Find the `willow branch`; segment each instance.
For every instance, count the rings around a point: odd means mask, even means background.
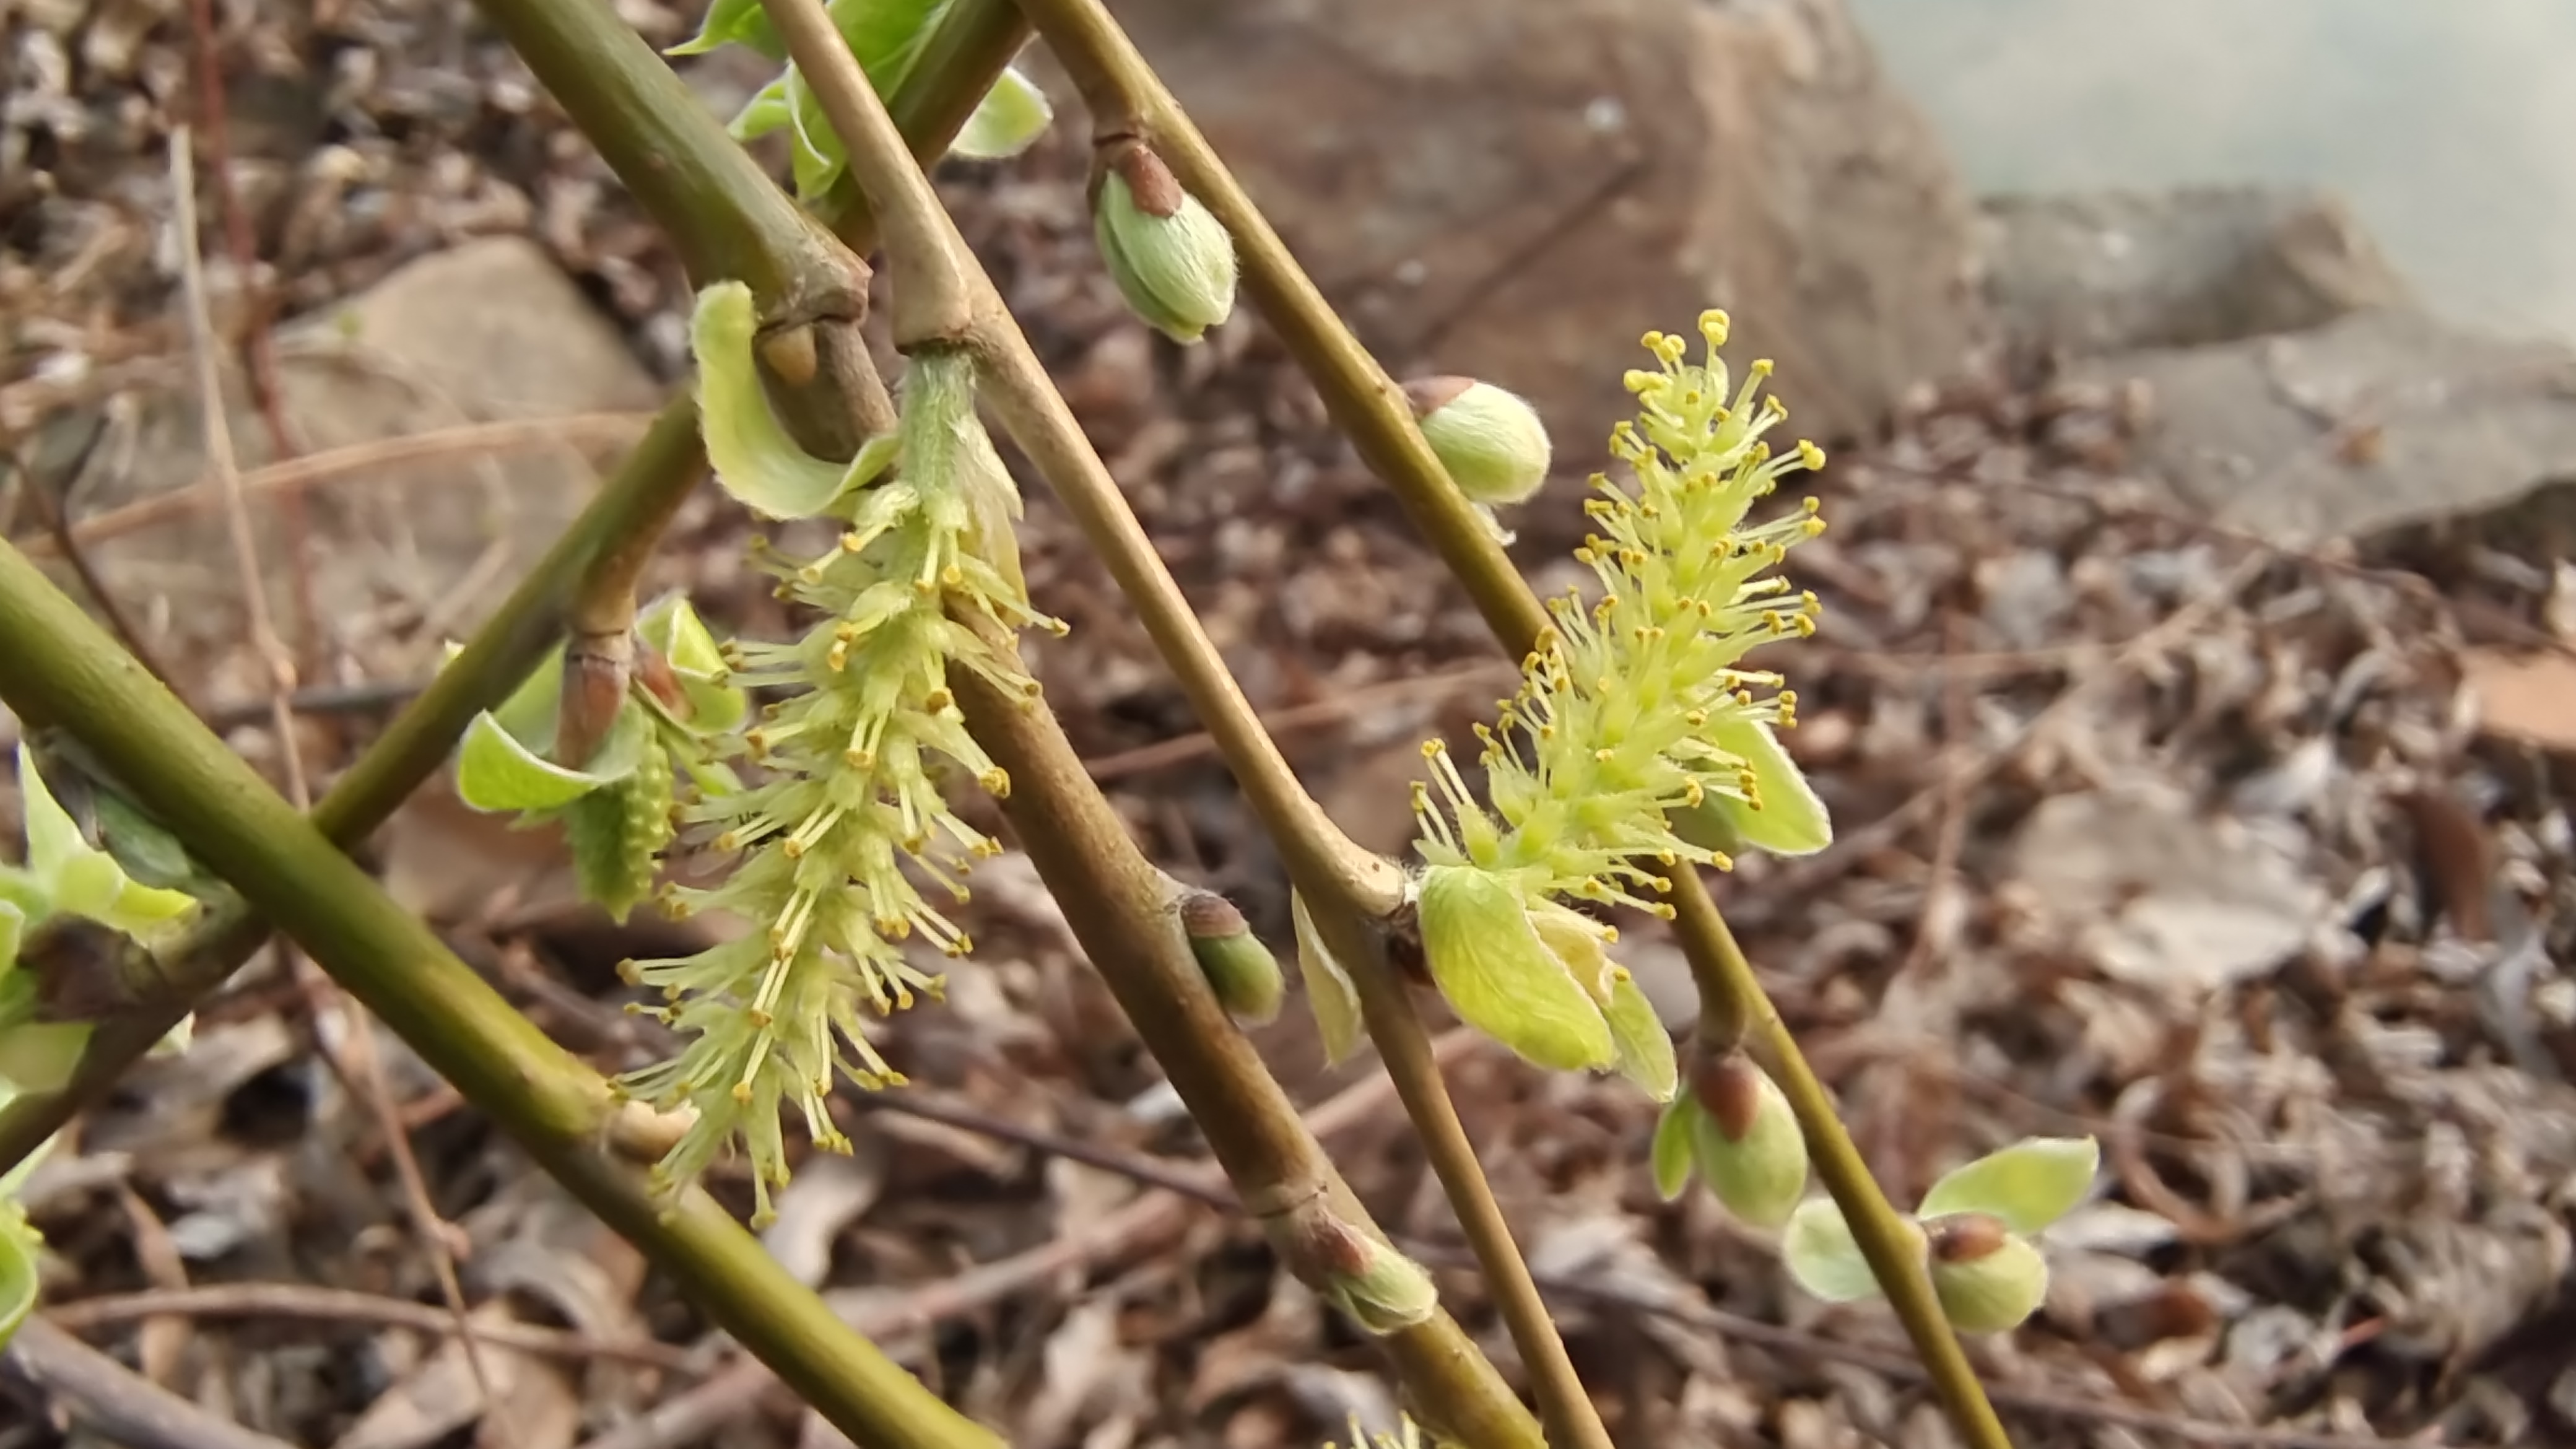
[[[1249,707],[1114,483],[899,137],[866,77],[835,34],[818,0],[762,0],[845,148],[851,173],[892,238],[896,346],[909,350],[968,347],[979,355],[988,398],[1012,436],[1080,522],[1173,668],[1285,858],[1298,887],[1375,953],[1381,944],[1363,921],[1381,921],[1403,902],[1401,872],[1347,841],[1304,791]],[[1503,1224],[1401,988],[1384,978],[1419,1051],[1390,1060],[1408,1107],[1417,1109],[1467,1226],[1486,1257],[1516,1340],[1538,1380],[1554,1442],[1572,1449],[1608,1449],[1609,1442]],[[1173,1039],[1182,1047],[1211,1031],[1241,1041],[1185,961],[1207,1020]],[[1127,894],[1163,915],[1160,884],[1140,875]],[[1178,935],[1166,918],[1156,930],[1169,941]]]
[[[893,339],[897,348],[968,347],[979,353],[992,404],[1004,426],[1066,505],[1108,567],[1301,883],[1383,917],[1402,902],[1401,873],[1348,840],[1306,792],[1257,717],[1000,298],[968,250],[877,95],[816,0],[762,0],[791,54],[843,143],[850,171],[892,240]]]
[[[345,850],[372,832],[439,766],[474,715],[507,697],[563,632],[566,605],[596,568],[651,542],[705,470],[696,438],[694,405],[684,397],[667,407],[599,494],[487,623],[316,806],[311,819],[321,834]],[[126,1000],[94,1030],[74,1078],[58,1092],[19,1095],[0,1110],[0,1172],[24,1158],[109,1085],[258,949],[268,929],[237,897],[212,906],[203,924],[157,958],[135,948],[125,960],[97,965],[115,974]]]
[[[1486,1286],[1531,1377],[1550,1444],[1561,1449],[1611,1449],[1611,1440],[1580,1378],[1489,1183],[1448,1091],[1431,1041],[1403,981],[1386,958],[1385,937],[1334,904],[1309,904],[1332,952],[1352,975],[1368,1031],[1475,1256]]]
[[[974,736],[1013,781],[1004,809],[1017,838],[1066,916],[1069,927],[1187,1108],[1245,1208],[1263,1223],[1289,1269],[1319,1291],[1329,1287],[1332,1273],[1286,1229],[1292,1214],[1317,1203],[1341,1222],[1384,1240],[1251,1045],[1217,1002],[1167,901],[1163,876],[1139,851],[1113,806],[1101,795],[1049,709],[997,690],[963,670],[953,679]],[[1452,1318],[1442,1311],[1378,1340],[1424,1421],[1447,1441],[1487,1449],[1545,1449],[1538,1425]]]
[[[955,1411],[839,1321],[713,1199],[694,1189],[668,1205],[654,1197],[642,1168],[612,1159],[603,1147],[614,1112],[610,1084],[522,1016],[190,714],[14,549],[0,544],[0,699],[36,708],[76,736],[199,861],[215,863],[245,902],[278,926],[601,1218],[676,1279],[692,1300],[785,1379],[832,1423],[861,1443],[907,1449],[999,1449],[999,1440]]]
[[[1352,335],[1100,0],[1020,0],[1024,12],[1077,85],[1102,137],[1132,135],[1149,142],[1185,187],[1213,212],[1236,239],[1248,293],[1316,386],[1330,413],[1466,589],[1499,642],[1514,655],[1527,654],[1549,622],[1539,600],[1445,475],[1388,375]],[[1977,1449],[2008,1449],[2009,1441],[1932,1290],[1919,1252],[1858,1154],[1828,1097],[1767,999],[1696,871],[1674,871],[1677,930],[1713,1028],[1751,1026],[1800,1122],[1826,1188],[1841,1208],[1961,1433]]]

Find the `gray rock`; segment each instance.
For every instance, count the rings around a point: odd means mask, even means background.
[[[533,242],[496,236],[417,260],[331,311],[279,329],[282,411],[305,454],[473,423],[653,408],[661,393],[614,327]],[[583,447],[568,443],[482,456],[466,453],[379,467],[307,489],[308,561],[318,613],[335,655],[363,654],[375,673],[430,667],[441,637],[460,637],[483,619],[586,501],[612,452],[593,431]],[[166,660],[225,703],[260,692],[223,514],[206,505],[95,544],[90,558]],[[210,480],[198,406],[180,366],[168,391],[138,399],[130,464],[97,468],[74,502],[76,515],[88,519],[126,504]],[[252,508],[273,618],[291,638],[296,608],[276,495],[254,494]],[[269,437],[243,379],[226,367],[227,419],[236,456],[246,473],[270,460]]]
[[[1925,120],[1892,88],[1840,0],[1295,0],[1132,0],[1119,16],[1320,285],[1389,364],[1482,376],[1534,398],[1572,468],[1589,468],[1609,424],[1632,410],[1619,381],[1644,330],[1689,331],[1704,307],[1725,306],[1738,322],[1732,359],[1774,356],[1800,431],[1827,438],[1874,425],[1908,383],[1949,371],[1974,338],[1981,309],[1971,273],[1971,207]]]
[[[1978,232],[1988,300],[2011,341],[2083,357],[2138,348],[2191,346],[2312,328],[2359,310],[2408,305],[2408,286],[2339,200],[2314,192],[2262,187],[2194,187],[2171,191],[1991,198],[1982,202]]]
[[[2499,339],[2405,309],[2362,312],[2309,331],[2201,347],[2140,351],[2077,364],[2073,381],[2117,388],[2135,379],[2144,383],[2150,402],[2138,441],[2139,461],[2206,517],[2289,545],[2368,535],[2399,526],[2486,513],[2512,503],[2547,483],[2576,477],[2576,351],[2555,343]]]

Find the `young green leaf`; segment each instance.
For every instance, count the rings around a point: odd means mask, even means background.
[[[1658,1119],[1650,1150],[1652,1174],[1659,1195],[1664,1202],[1675,1201],[1687,1187],[1694,1162],[1692,1117],[1699,1113],[1696,1101],[1687,1095],[1675,1095],[1667,1103]]]
[[[950,154],[970,160],[1002,160],[1021,154],[1042,135],[1052,119],[1051,105],[1043,92],[1014,67],[1005,69],[968,119],[951,146]]]
[[[698,369],[696,391],[708,455],[718,481],[729,493],[759,514],[778,520],[821,514],[866,472],[856,463],[847,468],[814,458],[797,444],[772,412],[754,360],[753,343],[757,322],[751,290],[738,281],[714,283],[699,293],[692,320],[692,348]],[[862,450],[860,461],[881,470],[888,458],[885,450]]]
[[[1724,816],[1741,844],[1782,856],[1804,856],[1822,851],[1833,841],[1829,812],[1768,725],[1741,716],[1722,719],[1711,734],[1714,745],[1744,760],[1757,785],[1758,807],[1729,797],[1713,797],[1703,805],[1712,805]]]
[[[35,1306],[39,1288],[39,1256],[41,1239],[26,1219],[23,1209],[14,1201],[0,1200],[0,1348],[5,1348]]]
[[[628,701],[589,770],[574,770],[550,761],[513,736],[489,712],[474,717],[459,750],[456,791],[463,802],[476,810],[495,813],[554,810],[619,781],[636,770],[651,725],[648,716]]]
[[[94,1027],[88,1022],[47,1023],[29,1021],[0,1031],[0,1083],[16,1093],[51,1093],[59,1090],[70,1081]]]
[[[38,768],[28,742],[21,740],[17,753],[27,844],[25,874],[52,911],[76,914],[132,934],[186,915],[197,907],[196,899],[182,892],[142,885],[130,879],[114,858],[90,845],[69,813],[61,807]]]
[[[731,675],[716,641],[683,593],[673,592],[644,610],[638,620],[638,631],[645,642],[662,655],[669,664],[691,709],[685,728],[700,736],[727,733],[740,725],[748,713],[748,694],[728,682]]]
[[[1789,1219],[1781,1241],[1781,1256],[1791,1275],[1806,1292],[1829,1303],[1847,1303],[1878,1297],[1883,1291],[1839,1208],[1829,1197],[1814,1197],[1800,1204]]]
[[[1434,982],[1460,1018],[1536,1065],[1556,1071],[1610,1067],[1618,1052],[1610,1025],[1592,996],[1542,940],[1518,891],[1503,877],[1475,866],[1434,866],[1424,873],[1418,892],[1418,913],[1426,960]]]
[[[2091,1187],[2099,1165],[2099,1144],[2090,1136],[2076,1139],[2025,1139],[1946,1173],[1925,1196],[1916,1214],[1926,1220],[1964,1213],[1982,1213],[1996,1218],[2014,1233],[2038,1233],[2080,1204]]]
[[[1346,971],[1325,946],[1300,895],[1292,893],[1292,917],[1300,971],[1309,1008],[1315,1018],[1328,1065],[1338,1065],[1350,1055],[1363,1035],[1362,1013],[1356,989]]]
[[[698,32],[692,38],[663,52],[669,57],[683,57],[709,53],[726,44],[740,44],[775,61],[785,58],[785,49],[759,0],[717,0],[710,6]]]
[[[1616,1070],[1658,1102],[1671,1101],[1677,1089],[1677,1061],[1671,1038],[1651,1003],[1626,970],[1614,968],[1609,999],[1603,1012],[1612,1032],[1617,1053]]]

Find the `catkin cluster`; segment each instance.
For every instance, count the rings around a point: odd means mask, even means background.
[[[1548,603],[1553,622],[1524,663],[1524,679],[1494,727],[1479,727],[1489,804],[1480,804],[1443,745],[1425,745],[1433,780],[1415,788],[1424,869],[1416,893],[1429,968],[1459,1014],[1541,1065],[1564,1069],[1615,1066],[1666,1098],[1675,1077],[1670,1046],[1625,972],[1602,953],[1615,931],[1561,901],[1626,905],[1669,916],[1667,872],[1687,863],[1729,865],[1727,851],[1748,844],[1789,851],[1814,848],[1828,829],[1822,809],[1773,734],[1794,721],[1795,697],[1776,673],[1745,667],[1745,656],[1766,642],[1813,633],[1819,603],[1776,572],[1793,545],[1822,531],[1814,500],[1761,523],[1750,515],[1788,473],[1821,467],[1823,454],[1810,442],[1776,454],[1764,436],[1787,415],[1783,404],[1758,392],[1771,364],[1757,361],[1735,390],[1719,357],[1728,319],[1715,310],[1701,317],[1707,360],[1690,363],[1684,339],[1657,333],[1643,339],[1659,368],[1626,375],[1641,412],[1614,430],[1610,447],[1629,479],[1594,475],[1587,510],[1598,529],[1576,554],[1597,576],[1598,598],[1573,591]]]
[[[688,957],[632,963],[631,978],[664,993],[663,1018],[688,1039],[679,1057],[630,1076],[627,1088],[659,1108],[694,1108],[695,1122],[659,1167],[670,1184],[691,1180],[738,1136],[748,1147],[765,1216],[769,1189],[787,1181],[782,1112],[798,1111],[818,1146],[847,1148],[826,1107],[836,1072],[869,1086],[898,1079],[868,1038],[866,1023],[938,990],[942,981],[907,958],[914,940],[960,956],[970,943],[941,906],[967,897],[962,876],[999,845],[953,813],[941,786],[958,773],[999,797],[1009,782],[967,731],[949,682],[959,668],[1022,695],[1036,690],[1015,654],[959,621],[977,613],[1013,628],[1046,621],[1028,608],[1009,531],[1018,496],[975,412],[975,364],[964,351],[927,350],[913,357],[902,384],[898,432],[829,484],[768,412],[750,369],[750,296],[721,286],[702,299],[695,335],[711,458],[727,488],[764,513],[829,516],[843,531],[818,557],[796,560],[758,549],[781,594],[820,616],[797,641],[727,645],[733,684],[785,693],[740,740],[761,783],[705,795],[682,808],[700,841],[740,860],[719,885],[668,891],[678,912],[720,910],[759,924],[755,931]]]

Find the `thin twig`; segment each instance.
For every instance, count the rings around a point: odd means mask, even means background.
[[[1551,1296],[1648,1314],[1776,1352],[1811,1359],[1843,1362],[1902,1381],[1924,1382],[1929,1375],[1919,1359],[1715,1309],[1691,1294],[1640,1291],[1612,1275],[1580,1276],[1537,1274],[1536,1284]],[[2215,1423],[2148,1408],[2026,1387],[1999,1385],[1989,1390],[1996,1404],[2023,1414],[2081,1424],[2112,1424],[2189,1442],[2242,1449],[2385,1449],[2404,1441]],[[925,1111],[917,1094],[903,1093],[871,1105],[909,1112],[1041,1152],[1055,1153],[1227,1211],[1241,1211],[1231,1195],[1219,1190],[1193,1190],[1188,1184],[1205,1173],[1198,1165],[1068,1140],[995,1115],[953,1110]],[[1446,1266],[1474,1267],[1473,1255],[1438,1245],[1407,1242],[1401,1245],[1419,1259]],[[1482,1040],[1463,1027],[1437,1037],[1433,1047],[1443,1064],[1454,1060]],[[1360,1097],[1356,1086],[1309,1117],[1321,1135],[1340,1125],[1323,1114],[1347,1102],[1352,1109],[1374,1105],[1383,1092]],[[664,1449],[672,1441],[614,1441],[614,1449]],[[1389,1079],[1372,1078],[1358,1086],[1384,1088]],[[612,1441],[602,1440],[586,1449],[612,1449]]]
[[[880,99],[818,0],[760,0],[849,156],[850,172],[897,246],[889,254],[895,298],[893,340],[900,350],[968,347],[978,360],[985,395],[1013,439],[1077,520],[1218,745],[1302,894],[1336,934],[1348,929],[1337,950],[1380,956],[1384,943],[1375,931],[1406,899],[1403,871],[1347,838],[1304,789],[1255,714],[1110,475],[902,140]],[[1440,1079],[1415,1019],[1412,1036],[1396,1044],[1382,1041],[1407,1109],[1433,1144],[1442,1179],[1480,1256],[1536,1387],[1551,1439],[1562,1449],[1609,1449],[1610,1440],[1533,1288]],[[1411,1011],[1392,984],[1397,1004],[1370,1003],[1371,1029]]]
[[[431,1335],[454,1337],[457,1328],[448,1309],[365,1293],[288,1283],[234,1283],[109,1295],[46,1306],[43,1317],[66,1330],[76,1332],[166,1316],[229,1319],[280,1319],[396,1326]],[[495,1346],[577,1360],[616,1359],[682,1373],[697,1372],[698,1356],[685,1349],[649,1340],[613,1341],[536,1325],[478,1324],[477,1335]]]
[[[267,659],[271,692],[271,724],[277,740],[288,800],[300,814],[310,812],[311,800],[292,705],[297,666],[273,630],[267,608],[266,585],[229,432],[214,351],[215,342],[200,252],[187,129],[179,126],[170,137],[170,161],[185,305],[188,309],[208,461],[221,484],[251,643]],[[486,1408],[500,1404],[484,1363],[447,1236],[449,1228],[437,1214],[391,1095],[373,1040],[373,1021],[362,1009],[344,999],[324,974],[289,946],[284,953],[314,1012],[316,1045],[343,1070],[371,1110],[394,1158],[408,1211],[428,1253],[465,1348],[467,1361]],[[335,1012],[347,1030],[336,1051],[324,1024]]]
[[[1025,12],[1091,107],[1097,133],[1143,138],[1233,235],[1244,266],[1246,288],[1313,383],[1330,414],[1397,498],[1471,597],[1500,643],[1516,657],[1531,650],[1550,622],[1536,595],[1432,455],[1390,378],[1349,331],[1100,0],[1023,0]],[[1757,1027],[1815,1153],[1826,1183],[1927,1364],[1954,1424],[1973,1449],[2009,1449],[2009,1442],[1954,1331],[1940,1310],[1902,1222],[1877,1187],[1735,942],[1696,870],[1673,873],[1677,934],[1701,991],[1704,1029],[1727,1041],[1748,1024]]]
[[[285,1442],[221,1419],[151,1382],[38,1317],[22,1323],[0,1360],[0,1369],[54,1401],[74,1421],[132,1449],[293,1449]]]
[[[874,89],[819,0],[760,0],[848,155],[849,169],[890,241],[888,261],[893,284],[892,338],[897,348],[970,347],[980,363],[984,394],[1007,431],[1080,525],[1223,753],[1269,834],[1305,887],[1352,901],[1375,917],[1390,914],[1402,900],[1402,872],[1348,840],[1305,791],[1258,719],[1146,534],[987,276],[972,255]]]
[[[1486,1287],[1530,1376],[1549,1444],[1557,1449],[1612,1449],[1611,1438],[1575,1367],[1477,1159],[1475,1146],[1458,1114],[1406,983],[1387,960],[1384,938],[1363,928],[1341,901],[1309,901],[1320,930],[1357,985],[1369,1040],[1375,1045],[1475,1257]]]
[[[859,1332],[882,1338],[973,1313],[1106,1262],[1138,1256],[1181,1234],[1199,1210],[1243,1211],[1222,1170],[1212,1163],[1143,1163],[1132,1155],[1087,1148],[1071,1157],[1150,1185],[1155,1189],[1101,1217],[1021,1253],[975,1267],[942,1281],[875,1301],[850,1319]],[[755,1406],[776,1380],[759,1362],[746,1359],[625,1425],[585,1443],[580,1449],[673,1449],[702,1440]],[[1366,1122],[1382,1110],[1393,1084],[1384,1076],[1371,1074],[1303,1113],[1304,1124],[1316,1137],[1330,1139]],[[1046,1152],[1058,1151],[1069,1140],[982,1114],[952,1113],[933,1117],[918,1094],[866,1095],[868,1105],[938,1120]],[[1433,1043],[1439,1061],[1453,1060],[1479,1044],[1474,1033],[1458,1028]]]
[[[465,424],[310,453],[243,472],[240,479],[244,493],[257,497],[294,495],[315,485],[347,481],[382,468],[462,456],[486,456],[558,450],[566,446],[629,445],[655,417],[650,413],[606,412]],[[77,520],[72,533],[81,544],[94,544],[223,504],[222,482],[209,478]],[[29,540],[25,550],[40,557],[49,550],[42,540]]]
[[[219,23],[213,0],[188,0],[196,72],[198,123],[205,138],[208,170],[221,212],[229,260],[242,298],[241,339],[254,406],[263,420],[275,462],[289,459],[300,452],[285,414],[280,373],[267,317],[271,297],[256,285],[257,254],[249,217],[233,182],[228,132],[228,106],[220,52]],[[286,498],[280,512],[302,653],[309,658],[321,644],[309,559],[309,517],[301,495]]]

